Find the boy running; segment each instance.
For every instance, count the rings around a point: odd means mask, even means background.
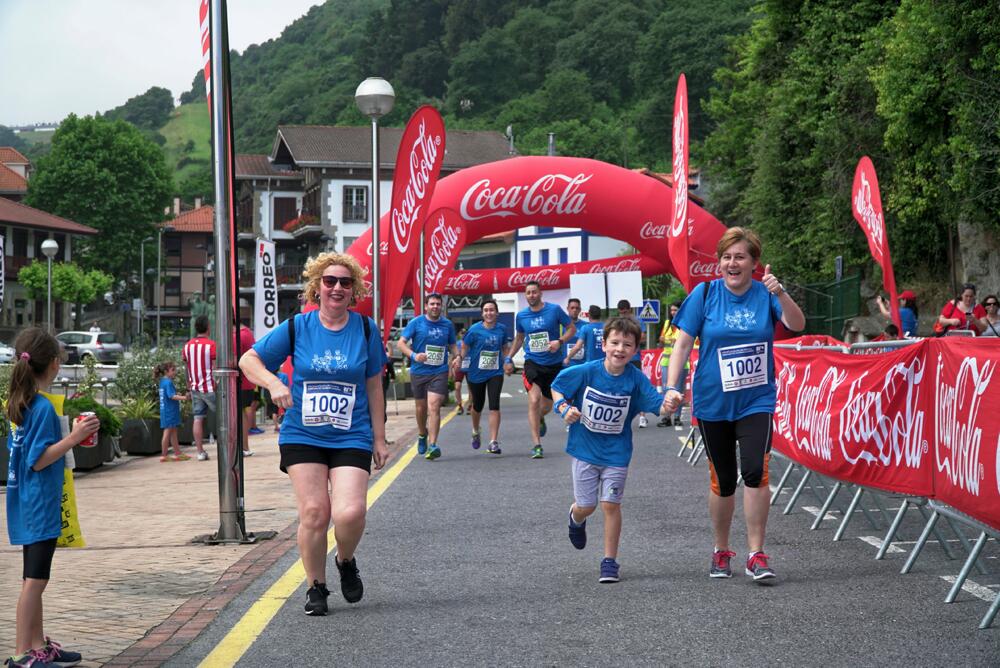
[[[571,505],[569,517],[569,538],[575,548],[582,549],[586,546],[586,518],[594,512],[599,499],[605,520],[604,557],[601,563],[599,583],[619,582],[618,548],[621,530],[621,505],[632,449],[631,419],[640,411],[659,412],[664,400],[642,372],[629,363],[641,337],[641,329],[633,317],[617,317],[605,324],[603,333],[605,358],[562,370],[552,385],[554,408],[570,426],[566,450],[573,458],[572,471],[575,503]]]

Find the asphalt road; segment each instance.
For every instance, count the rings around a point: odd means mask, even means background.
[[[349,605],[340,597],[331,556],[331,615],[319,619],[303,615],[304,585],[277,612],[239,660],[240,666],[542,666],[783,665],[865,666],[1000,665],[1000,622],[984,632],[975,628],[989,604],[963,591],[954,605],[942,604],[949,585],[941,577],[958,573],[960,562],[946,560],[938,546],[930,544],[910,575],[897,574],[907,554],[893,552],[883,561],[874,561],[875,548],[859,537],[884,534],[857,516],[843,541],[831,542],[835,521],[828,519],[818,531],[808,531],[814,516],[800,506],[820,505],[808,494],[790,516],[772,511],[766,550],[779,577],[772,586],[760,586],[741,574],[727,581],[707,578],[712,541],[705,501],[708,473],[704,462],[693,468],[676,456],[682,431],[671,428],[635,429],[636,448],[625,492],[620,584],[598,584],[603,521],[596,515],[588,523],[590,543],[584,551],[573,550],[566,536],[566,513],[572,499],[569,458],[564,452],[566,432],[550,418],[545,460],[530,460],[525,398],[518,378],[508,380],[501,437],[504,454],[497,458],[469,448],[469,417],[456,415],[445,427],[440,442],[444,456],[436,462],[415,458],[369,510],[368,527],[357,556],[367,593],[359,604]],[[298,557],[292,552],[225,609],[212,626],[167,665],[191,666],[203,660],[250,607]],[[998,590],[999,550],[991,540],[983,561],[994,576],[972,575],[974,582]],[[913,511],[901,529],[900,540],[915,540],[922,523]],[[738,505],[732,544],[745,559],[745,533]]]

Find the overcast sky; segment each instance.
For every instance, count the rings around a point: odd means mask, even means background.
[[[193,77],[202,64],[198,20],[199,0],[0,0],[0,124],[9,126],[40,122],[58,122],[71,112],[83,115],[111,109],[157,85],[168,89],[177,97],[189,89]],[[241,52],[248,46],[278,37],[283,29],[322,0],[227,0],[231,47]]]

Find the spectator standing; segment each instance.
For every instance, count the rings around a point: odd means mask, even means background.
[[[194,323],[196,335],[185,344],[182,350],[182,357],[185,363],[193,413],[193,436],[199,462],[210,458],[203,446],[206,418],[209,412],[216,413],[216,398],[213,374],[216,358],[216,344],[209,336],[209,320],[207,316],[201,315],[196,318]]]

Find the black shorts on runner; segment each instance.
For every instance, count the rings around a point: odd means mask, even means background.
[[[504,379],[502,375],[492,377],[483,383],[475,383],[469,380],[468,384],[473,403],[473,410],[478,413],[482,413],[488,395],[489,401],[489,408],[491,411],[500,409],[500,396]]]
[[[296,464],[307,463],[324,464],[330,469],[349,466],[362,469],[369,473],[371,472],[372,451],[355,448],[329,448],[300,444],[285,444],[279,446],[280,456],[280,470],[287,475],[287,468]]]
[[[712,493],[727,498],[735,493],[740,472],[747,488],[768,487],[768,467],[772,433],[772,416],[769,412],[749,415],[735,421],[708,421],[699,419],[698,424],[709,460]],[[739,445],[739,469],[737,469],[737,441]]]
[[[239,389],[239,400],[240,408],[243,409],[249,408],[257,398],[255,389]]]
[[[533,385],[537,385],[545,398],[552,399],[551,389],[551,385],[560,371],[564,368],[561,364],[549,366],[538,364],[530,360],[526,360],[524,367],[524,376]]]
[[[50,580],[51,566],[57,542],[56,538],[47,540],[23,546],[23,579],[29,579]]]

